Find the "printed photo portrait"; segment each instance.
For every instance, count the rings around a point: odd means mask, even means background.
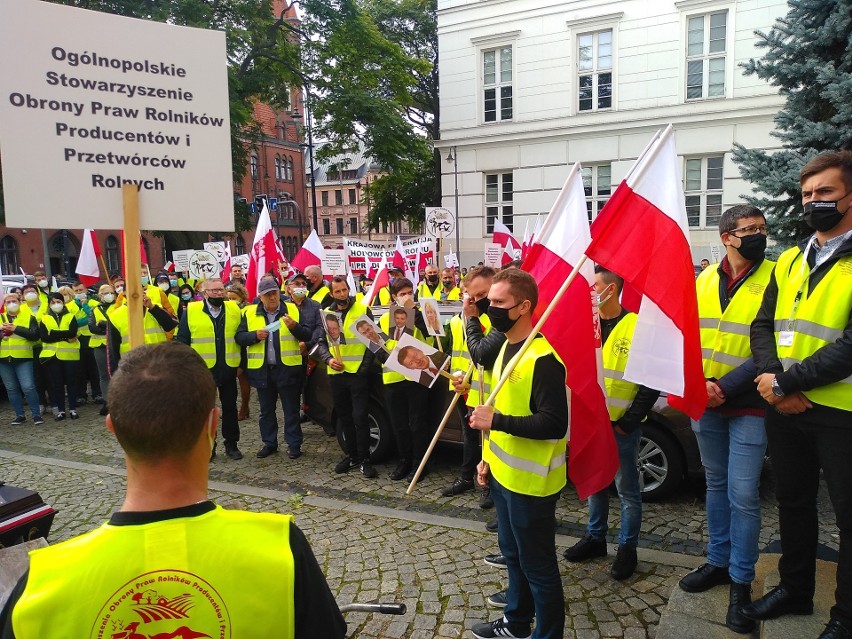
[[[408,308],[395,306],[391,306],[390,311],[390,320],[389,324],[390,328],[390,338],[398,342],[403,335],[414,335],[414,310]]]
[[[405,333],[391,352],[385,364],[390,369],[400,373],[408,379],[430,388],[441,375],[449,365],[450,356]]]
[[[327,337],[329,347],[337,346],[346,344],[346,340],[343,334],[340,315],[330,311],[325,311],[320,314]]]
[[[437,300],[425,297],[420,299],[421,311],[429,336],[445,336],[444,327],[439,313]]]
[[[371,352],[375,353],[384,350],[385,342],[390,338],[365,314],[356,319],[355,324],[355,331],[357,339],[365,345]]]

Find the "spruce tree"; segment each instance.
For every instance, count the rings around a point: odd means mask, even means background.
[[[781,140],[783,149],[772,153],[735,144],[733,158],[743,176],[760,194],[744,197],[766,213],[771,235],[784,248],[813,233],[803,222],[799,178],[800,169],[810,159],[822,151],[852,148],[852,15],[852,0],[788,0],[789,10],[786,16],[778,19],[768,33],[756,32],[758,48],[767,50],[760,60],[752,59],[743,65],[745,75],[755,75],[778,87],[785,100],[784,108],[775,116],[776,130],[771,134]]]

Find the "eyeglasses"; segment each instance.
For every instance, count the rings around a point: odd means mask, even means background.
[[[224,288],[218,288],[216,289],[206,289],[206,292],[209,293],[224,294],[225,290]]]
[[[732,230],[728,232],[735,235],[736,238],[740,236],[736,234],[741,234],[745,236],[752,235],[759,233],[766,235],[767,233],[767,226],[764,224],[760,225],[753,225],[746,227]]]

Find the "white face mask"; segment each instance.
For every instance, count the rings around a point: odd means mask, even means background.
[[[169,291],[170,287],[169,283],[165,282],[162,282],[158,285],[160,289],[164,292]]]
[[[46,279],[42,279],[38,281],[38,285],[43,288],[45,288],[48,286],[48,282]]]
[[[124,286],[120,285],[119,285],[115,287],[116,292],[119,293],[123,292],[124,290]]]
[[[612,297],[612,293],[610,293],[602,297],[602,294],[596,294],[598,307],[599,307],[604,304]]]
[[[112,303],[115,299],[115,295],[112,293],[105,293],[102,297],[103,301],[107,303]]]
[[[64,306],[63,304],[57,302],[50,305],[51,310],[55,313],[59,313],[63,310]]]
[[[29,291],[24,295],[24,299],[31,302],[36,301],[38,298],[38,294],[33,291]]]
[[[75,293],[75,297],[78,301],[85,302],[87,298],[87,294],[85,293],[77,293],[76,295]]]
[[[292,289],[294,298],[295,297],[299,297],[303,298],[307,296],[307,289],[305,288],[299,287],[301,288],[294,288]]]
[[[6,304],[6,308],[7,312],[14,314],[18,312],[20,307],[19,303],[15,302],[9,302],[11,303]]]

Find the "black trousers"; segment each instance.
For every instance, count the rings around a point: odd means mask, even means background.
[[[70,410],[76,410],[77,406],[78,393],[76,385],[78,361],[70,360],[60,360],[55,356],[46,361],[52,390],[51,394],[54,408],[61,412],[65,411],[66,386],[67,390],[68,403]]]
[[[90,337],[86,335],[79,335],[78,339],[80,343],[80,360],[78,368],[77,386],[77,390],[81,399],[87,399],[87,386],[91,385],[91,395],[92,399],[102,395],[99,372],[93,351],[90,347]]]
[[[237,390],[236,369],[230,369],[229,373],[223,373],[220,382],[217,386],[218,393],[221,406],[222,418],[222,436],[226,446],[231,445],[236,446],[240,438],[240,431],[237,416],[237,399],[238,395]]]
[[[819,485],[819,473],[822,468],[840,532],[840,555],[837,573],[836,603],[830,615],[852,625],[852,413],[846,413],[845,423],[819,423],[808,417],[808,411],[798,415],[783,416],[770,408],[767,412],[766,425],[769,449],[777,482],[776,493],[779,505],[779,518],[782,555],[779,564],[780,583],[790,591],[810,599],[815,592],[815,567],[819,522],[816,502]]]
[[[368,414],[369,392],[369,379],[367,375],[352,373],[328,375],[337,417],[342,429],[346,441],[347,453],[353,461],[365,461],[369,459],[370,437]]]
[[[463,443],[462,464],[460,470],[460,477],[467,480],[473,480],[475,475],[477,465],[482,458],[481,443],[482,438],[481,431],[474,429],[469,426],[469,416],[471,411],[466,405],[462,396],[456,406],[456,409],[462,422],[463,438]]]
[[[419,463],[428,447],[430,436],[426,427],[427,415],[427,406],[429,389],[421,384],[411,381],[401,381],[385,385],[385,394],[395,436],[399,460],[409,460],[415,464]]]

